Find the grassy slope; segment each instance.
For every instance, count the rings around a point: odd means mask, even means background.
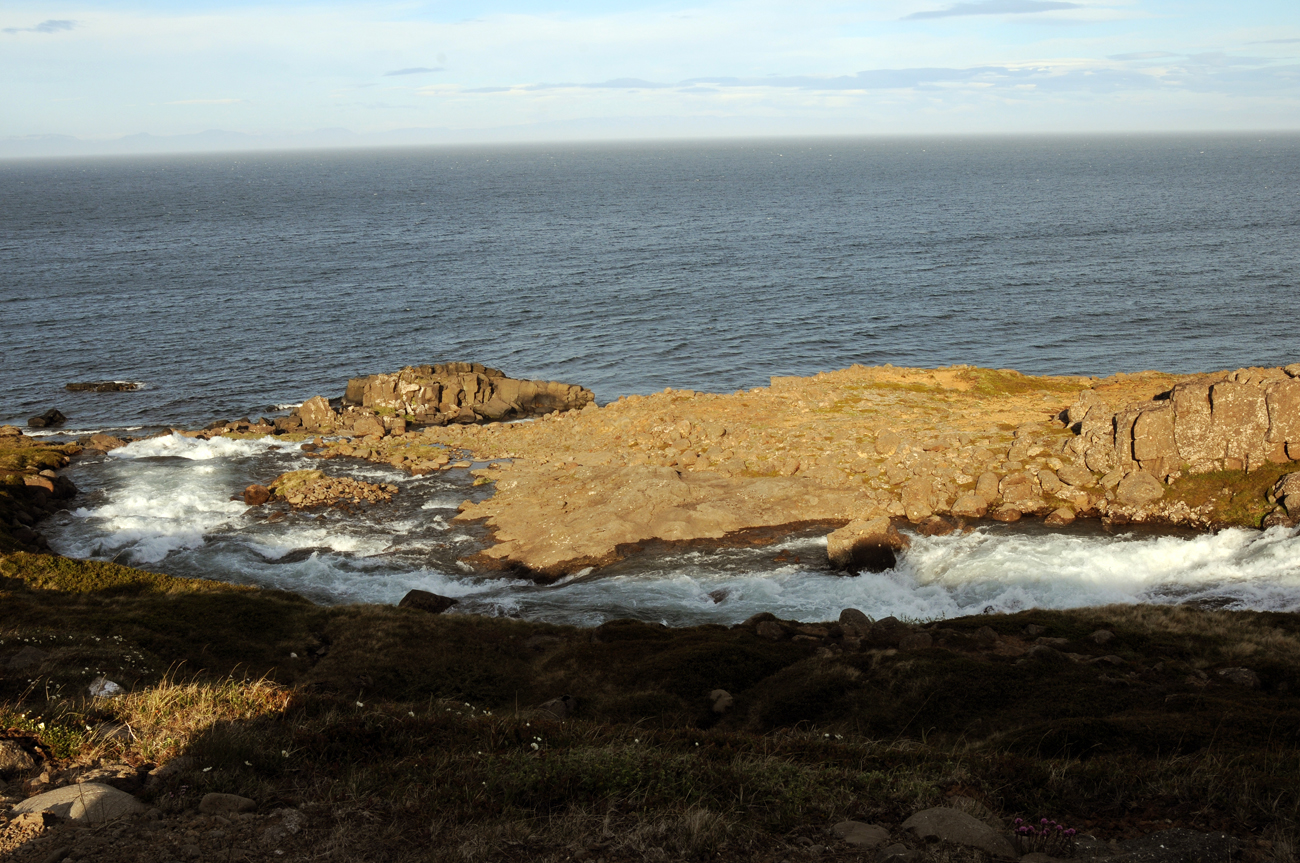
[[[31,643],[47,653],[39,667],[0,677],[0,722],[40,740],[50,755],[65,759],[109,755],[140,763],[188,755],[190,767],[147,794],[160,806],[181,806],[209,789],[246,793],[266,803],[326,802],[341,826],[328,845],[344,857],[383,845],[390,860],[436,837],[450,859],[487,859],[525,849],[536,859],[562,859],[584,843],[618,842],[630,860],[659,848],[671,856],[754,853],[847,817],[891,823],[954,792],[974,797],[1004,816],[1052,816],[1112,837],[1148,832],[1174,824],[1268,837],[1289,849],[1300,817],[1300,696],[1300,617],[1174,608],[1124,607],[958,619],[930,627],[949,649],[820,654],[811,646],[760,640],[749,629],[706,626],[675,630],[625,621],[590,630],[372,606],[321,608],[294,596],[37,555],[16,554],[0,561],[1,661]],[[975,632],[989,625],[1013,646],[1031,622],[1070,642],[1063,652],[1121,658],[1122,664],[1004,655],[979,649]],[[99,743],[83,728],[108,719],[127,721],[139,737],[129,745]],[[88,702],[79,694],[98,671],[132,690],[124,700]],[[529,707],[564,694],[578,698],[578,711],[564,723]],[[1248,665],[1262,678],[1258,691],[1221,682],[1216,669]],[[731,691],[737,702],[724,716],[713,713],[708,693],[717,687]],[[1116,634],[1103,648],[1085,638],[1101,626]]]

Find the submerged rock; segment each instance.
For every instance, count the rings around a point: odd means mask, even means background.
[[[45,428],[59,426],[66,422],[67,417],[54,407],[39,415],[29,418],[28,423],[28,427],[33,428]]]
[[[897,562],[897,552],[907,548],[908,542],[893,525],[888,517],[881,516],[870,520],[856,520],[828,535],[827,540],[827,555],[833,568],[856,574],[862,571],[883,572],[893,568]]]

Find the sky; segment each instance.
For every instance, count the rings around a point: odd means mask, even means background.
[[[714,0],[486,0],[478,3],[329,0],[249,3],[7,0],[0,9],[0,143],[39,149],[58,135],[120,149],[135,136],[211,138],[221,129],[230,141],[523,141],[741,136],[1300,130],[1300,4],[1292,0],[884,0],[786,2]]]

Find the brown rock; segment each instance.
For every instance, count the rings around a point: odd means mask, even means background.
[[[1116,500],[1123,505],[1139,507],[1147,505],[1161,499],[1165,492],[1165,486],[1159,479],[1144,471],[1135,471],[1122,479],[1119,483],[1116,490]]]
[[[66,422],[67,417],[55,408],[51,408],[42,414],[28,419],[28,426],[32,428],[45,428],[58,426]]]
[[[899,435],[892,431],[884,431],[877,435],[874,446],[875,450],[878,455],[886,456],[893,455],[898,449],[901,444],[901,439]]]
[[[900,650],[908,651],[929,649],[933,644],[932,636],[928,633],[924,632],[917,632],[908,634],[899,640],[898,646]]]
[[[1095,486],[1096,482],[1094,475],[1086,468],[1076,465],[1066,465],[1056,472],[1059,479],[1063,482],[1076,488],[1089,488]]]
[[[333,430],[337,425],[337,416],[330,406],[328,400],[321,396],[316,396],[306,401],[296,409],[296,413],[305,429],[309,431],[322,431]]]
[[[988,502],[981,496],[974,493],[967,493],[958,497],[951,507],[951,511],[954,516],[969,518],[982,518],[988,511]]]
[[[1022,516],[1022,512],[1018,509],[1012,506],[1001,506],[992,512],[988,517],[1001,522],[1014,522],[1019,520]]]
[[[1175,414],[1173,402],[1168,400],[1153,403],[1136,417],[1133,427],[1133,455],[1135,459],[1144,464],[1149,461],[1164,459],[1176,460],[1178,456],[1178,449],[1175,437]]]
[[[757,623],[755,631],[757,635],[761,638],[771,641],[778,641],[783,640],[786,636],[786,631],[779,623],[773,620],[764,620]]]
[[[260,506],[268,502],[271,497],[271,492],[268,487],[257,484],[253,484],[246,487],[243,493],[243,499],[246,505],[253,506]]]
[[[888,517],[882,516],[867,521],[856,520],[828,535],[827,540],[828,559],[834,568],[855,573],[863,571],[880,572],[893,568],[897,561],[897,552],[907,547],[907,541],[894,527]]]
[[[996,501],[999,495],[999,477],[994,473],[990,471],[981,474],[977,481],[975,493],[985,502],[986,506]]]
[[[366,415],[357,419],[353,424],[352,429],[353,435],[358,437],[375,436],[381,437],[385,435],[387,430],[382,422],[376,417],[372,415]]]
[[[86,440],[86,444],[89,448],[96,449],[107,452],[121,447],[126,445],[126,441],[111,435],[97,433],[89,436]]]
[[[1074,511],[1067,507],[1060,507],[1047,516],[1044,520],[1045,524],[1053,526],[1062,526],[1072,523],[1076,517]]]
[[[32,757],[16,740],[0,739],[0,776],[12,776],[32,770],[36,767],[36,762]]]
[[[932,514],[931,499],[933,492],[933,485],[931,479],[923,476],[912,479],[902,489],[901,500],[909,521],[916,523],[924,520]]]

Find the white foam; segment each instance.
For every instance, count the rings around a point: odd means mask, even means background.
[[[170,457],[198,460],[245,457],[267,453],[273,446],[281,449],[296,448],[301,445],[280,441],[272,436],[239,440],[223,437],[214,437],[209,440],[187,437],[178,433],[137,441],[111,451],[108,455],[113,458],[128,459]]]

